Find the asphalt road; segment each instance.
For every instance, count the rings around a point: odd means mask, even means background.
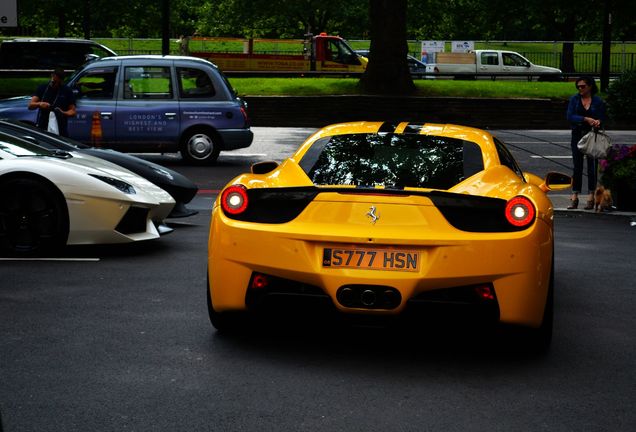
[[[483,334],[449,332],[437,327],[418,328],[402,334],[376,327],[327,329],[299,327],[292,323],[282,328],[265,327],[248,336],[219,336],[208,322],[205,300],[206,253],[210,203],[217,189],[252,162],[269,159],[280,160],[312,130],[257,130],[257,143],[249,151],[221,156],[218,167],[196,168],[183,166],[177,157],[152,156],[196,179],[203,191],[191,204],[201,211],[197,216],[173,221],[175,232],[156,241],[123,246],[69,248],[60,260],[0,261],[0,410],[6,431],[442,431],[635,431],[636,377],[633,372],[636,355],[636,271],[633,265],[636,231],[626,218],[560,213],[555,220],[556,258],[555,334],[551,351],[546,356],[530,356]],[[535,150],[542,144],[518,146]]]

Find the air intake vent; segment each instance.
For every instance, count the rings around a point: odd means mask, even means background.
[[[149,208],[130,207],[116,228],[117,231],[123,234],[132,234],[146,231],[146,223],[148,216]]]

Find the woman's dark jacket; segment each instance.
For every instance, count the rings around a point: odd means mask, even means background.
[[[567,119],[571,124],[572,129],[580,128],[587,129],[592,129],[583,120],[584,117],[590,117],[601,121],[601,127],[603,127],[607,118],[605,104],[599,96],[592,96],[591,104],[588,110],[584,109],[581,99],[581,97],[578,93],[570,98],[567,113]]]

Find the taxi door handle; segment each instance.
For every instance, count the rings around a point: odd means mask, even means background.
[[[171,119],[175,118],[177,115],[177,113],[173,112],[167,112],[166,111],[165,116]]]
[[[100,112],[100,117],[103,119],[112,119],[112,112]]]

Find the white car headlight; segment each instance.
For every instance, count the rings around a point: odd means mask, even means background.
[[[90,174],[91,176],[100,180],[116,188],[122,192],[131,195],[136,194],[136,191],[133,186],[121,180],[106,176],[97,175],[93,174]]]

